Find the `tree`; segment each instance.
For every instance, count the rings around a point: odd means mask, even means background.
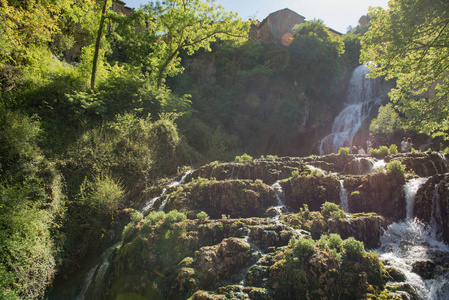
[[[387,80],[395,78],[398,86],[391,91],[389,95],[399,112],[403,114],[406,122],[419,133],[429,134],[434,137],[443,136],[448,140],[449,120],[449,107],[448,103],[449,87],[447,74],[449,70],[449,2],[442,0],[390,0],[388,10],[378,7],[370,8],[371,27],[362,40],[361,62],[367,63],[371,70],[370,77],[379,77],[384,76]]]
[[[161,87],[167,76],[173,76],[182,71],[179,54],[183,50],[189,55],[202,48],[207,51],[211,51],[210,44],[218,40],[243,40],[247,38],[247,33],[249,29],[249,22],[244,22],[233,13],[225,13],[223,7],[214,5],[215,0],[205,0],[205,2],[198,0],[169,0],[152,2],[141,9],[146,13],[154,16],[153,22],[148,23],[149,30],[152,29],[159,38],[157,42],[152,44],[149,60],[151,68],[151,75],[153,76],[157,86]]]

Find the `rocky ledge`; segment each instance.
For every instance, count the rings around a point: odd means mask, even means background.
[[[408,283],[407,275],[378,253],[369,250],[378,249],[385,240],[385,232],[393,225],[415,217],[430,227],[432,222],[442,244],[449,241],[448,165],[446,155],[438,153],[413,153],[388,156],[382,160],[364,156],[346,155],[330,155],[318,157],[262,159],[236,163],[213,163],[148,188],[146,196],[135,203],[135,208],[127,211],[130,220],[115,244],[91,271],[90,283],[87,279],[81,293],[85,299],[359,299],[420,299],[419,292]],[[434,250],[432,255],[414,262],[411,271],[427,280],[436,280],[449,271],[448,252]],[[421,177],[421,181],[410,196],[407,185]]]

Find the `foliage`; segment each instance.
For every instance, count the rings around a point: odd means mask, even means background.
[[[131,220],[124,228],[122,232],[122,240],[123,240],[125,244],[133,234],[133,230],[134,230],[136,225],[142,220],[143,220],[143,215],[141,212],[137,211],[131,215]]]
[[[322,206],[321,208],[321,212],[324,217],[327,218],[331,217],[337,219],[344,219],[346,216],[346,214],[337,204],[329,202],[325,202]]]
[[[449,88],[447,74],[449,66],[448,48],[449,30],[446,12],[449,10],[449,5],[448,1],[430,0],[394,0],[389,2],[388,10],[378,7],[370,8],[369,13],[372,25],[362,40],[362,48],[361,61],[370,64],[371,76],[376,77],[385,76],[386,80],[396,78],[397,88],[393,89],[389,94],[397,110],[404,115],[404,121],[415,130],[428,135],[448,137],[447,132],[449,125],[448,119],[449,111],[448,99]]]
[[[398,112],[394,109],[393,104],[389,103],[384,106],[380,106],[378,114],[376,118],[372,119],[369,129],[378,137],[383,140],[393,140],[399,136],[403,134],[406,128],[401,119]]]
[[[405,181],[405,175],[406,173],[404,164],[397,160],[393,160],[389,162],[388,162],[385,167],[388,173],[394,178],[400,181]]]
[[[37,298],[42,295],[47,287],[51,282],[55,273],[55,261],[53,255],[53,245],[50,235],[52,218],[49,212],[39,208],[39,202],[34,202],[33,195],[39,187],[32,182],[25,182],[24,184],[13,187],[8,187],[2,184],[0,188],[0,238],[2,242],[0,246],[0,298],[5,299],[17,298],[24,299]]]
[[[244,154],[240,156],[236,156],[234,161],[236,162],[240,162],[249,161],[253,160],[253,157],[245,153],[246,154]]]
[[[344,44],[342,40],[334,36],[327,30],[322,21],[317,20],[307,22],[295,25],[292,30],[294,37],[293,43],[289,46],[290,60],[290,67],[297,71],[293,74],[293,79],[302,84],[305,89],[310,88],[315,88],[315,92],[322,91],[325,86],[329,84],[329,81],[336,78],[339,71],[338,60],[344,52]],[[301,70],[309,70],[305,73]]]
[[[361,258],[365,255],[365,251],[363,242],[358,241],[353,238],[354,237],[348,237],[350,238],[344,240],[341,245],[344,250],[344,255],[348,257],[348,258],[357,259]]]
[[[374,148],[370,149],[369,154],[377,158],[382,158],[386,157],[389,153],[389,148],[386,146],[380,146],[378,149]]]
[[[377,254],[369,253],[365,251],[363,243],[351,237],[344,240],[337,234],[323,235],[316,241],[309,238],[292,238],[281,259],[270,270],[280,287],[275,290],[277,298],[299,298],[303,295],[308,295],[312,298],[335,297],[364,298],[372,287],[382,290],[387,278],[387,273]],[[360,284],[363,276],[364,283]]]
[[[342,156],[346,156],[347,155],[351,153],[349,152],[351,152],[349,147],[341,147],[339,150],[338,154]]]
[[[359,64],[360,55],[361,47],[361,38],[359,35],[352,33],[348,33],[343,36],[343,39],[345,51],[343,57],[344,58],[349,69],[353,69],[357,67]]]
[[[17,111],[0,106],[0,199],[0,299],[29,299],[42,297],[46,288],[50,285],[56,271],[55,254],[57,247],[53,239],[55,235],[60,233],[57,228],[60,224],[56,219],[62,215],[59,175],[54,168],[53,164],[47,161],[38,145],[42,133],[41,124],[36,118],[31,118]]]
[[[198,213],[197,216],[198,220],[202,223],[203,223],[209,219],[209,217],[207,213],[203,211],[202,211]]]
[[[388,150],[389,155],[393,155],[398,154],[398,148],[396,144],[391,144]]]
[[[96,176],[90,181],[86,177],[80,188],[80,197],[83,205],[86,209],[86,213],[92,212],[96,217],[112,216],[115,214],[124,198],[125,192],[122,184],[121,184],[108,175],[101,174]]]
[[[166,77],[171,77],[179,73],[182,69],[179,56],[181,51],[185,51],[189,56],[200,49],[211,51],[210,43],[219,40],[241,40],[246,38],[247,31],[249,28],[249,24],[237,19],[235,14],[231,13],[225,13],[223,7],[219,6],[215,6],[213,0],[206,0],[203,2],[199,0],[190,0],[186,1],[176,0],[170,0],[168,1],[159,1],[151,2],[142,8],[143,12],[151,15],[155,19],[147,25],[154,26],[153,31],[157,35],[163,34],[164,38],[158,40],[158,42],[151,45],[152,49],[148,59],[152,68],[151,74],[159,87],[163,84]]]

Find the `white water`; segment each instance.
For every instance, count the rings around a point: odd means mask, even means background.
[[[332,133],[321,140],[320,147],[320,155],[332,153],[338,153],[339,148],[347,146],[352,147],[354,136],[360,128],[363,122],[369,115],[370,110],[373,105],[380,102],[379,93],[375,85],[376,84],[376,80],[366,78],[366,75],[370,72],[366,65],[361,65],[354,70],[350,80],[348,89],[347,102],[344,108],[335,119],[332,126]]]
[[[394,267],[399,270],[404,274],[406,279],[405,283],[411,287],[414,294],[412,297],[425,300],[438,300],[449,299],[449,273],[444,274],[429,280],[425,280],[417,274],[413,272],[413,263],[431,261],[433,257],[444,256],[449,255],[449,246],[444,243],[439,239],[434,225],[427,225],[413,216],[413,207],[416,194],[420,187],[426,183],[429,178],[418,178],[410,180],[404,185],[404,189],[407,203],[406,220],[389,225],[383,236],[380,238],[381,246],[378,250],[381,258],[386,264]],[[435,187],[433,200],[437,197],[439,184]],[[431,212],[437,216],[438,212]]]
[[[283,201],[284,196],[284,192],[281,185],[280,185],[279,181],[276,181],[271,187],[274,189],[278,205],[275,207],[273,208],[276,210],[276,214],[273,219],[277,224],[279,221],[280,215],[287,210],[286,206]]]
[[[339,192],[340,198],[340,205],[343,210],[347,213],[349,212],[348,195],[348,191],[343,187],[344,180],[340,180],[340,194]]]
[[[405,184],[403,188],[405,193],[406,201],[406,218],[409,219],[413,218],[413,213],[414,205],[416,194],[419,189],[422,185],[426,183],[429,178],[427,177],[423,177],[419,178],[415,178],[410,180]]]
[[[75,300],[85,300],[85,294],[89,288],[93,281],[96,284],[101,284],[107,269],[110,263],[109,261],[110,257],[114,250],[122,243],[120,242],[106,249],[102,256],[102,264],[99,263],[92,268],[87,274],[82,286],[81,291]]]
[[[384,168],[386,166],[386,162],[382,159],[383,160],[375,160],[373,159],[372,173],[373,171],[374,173],[377,169],[382,168]]]
[[[381,247],[378,249],[381,259],[402,272],[406,278],[406,283],[410,285],[413,291],[419,299],[427,299],[431,300],[438,299],[448,299],[449,295],[449,281],[448,274],[442,275],[435,279],[429,280],[425,280],[417,274],[412,272],[414,262],[428,261],[431,260],[432,254],[442,253],[448,256],[449,252],[449,246],[435,239],[432,229],[417,219],[407,219],[405,221],[391,224],[381,238]]]
[[[166,186],[168,187],[163,189],[161,195],[153,198],[145,204],[141,211],[142,213],[146,213],[154,207],[155,202],[163,196],[167,190],[167,188],[185,184],[188,176],[189,175],[194,171],[190,170],[184,174],[180,180],[181,181],[174,181],[168,185]],[[164,209],[166,204],[168,200],[168,195],[164,200],[159,209],[161,211]]]

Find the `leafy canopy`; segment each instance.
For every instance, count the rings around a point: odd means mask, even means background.
[[[448,137],[447,133],[449,129],[449,109],[448,100],[449,88],[447,74],[449,70],[449,2],[442,0],[390,0],[388,10],[378,7],[371,8],[369,13],[372,25],[362,40],[361,62],[369,64],[372,77],[386,76],[386,80],[396,78],[398,87],[391,91],[390,96],[399,111],[404,114],[406,120],[412,128],[422,133]]]
[[[149,25],[159,38],[157,42],[151,45],[152,51],[149,55],[149,60],[152,68],[151,73],[154,76],[158,86],[161,86],[167,76],[174,76],[182,71],[181,63],[180,52],[184,51],[189,55],[202,48],[207,51],[211,51],[210,44],[218,40],[246,40],[249,27],[249,22],[244,22],[233,13],[225,13],[223,7],[214,5],[215,0],[169,0],[151,2],[142,8],[145,13],[153,16],[153,21]]]

